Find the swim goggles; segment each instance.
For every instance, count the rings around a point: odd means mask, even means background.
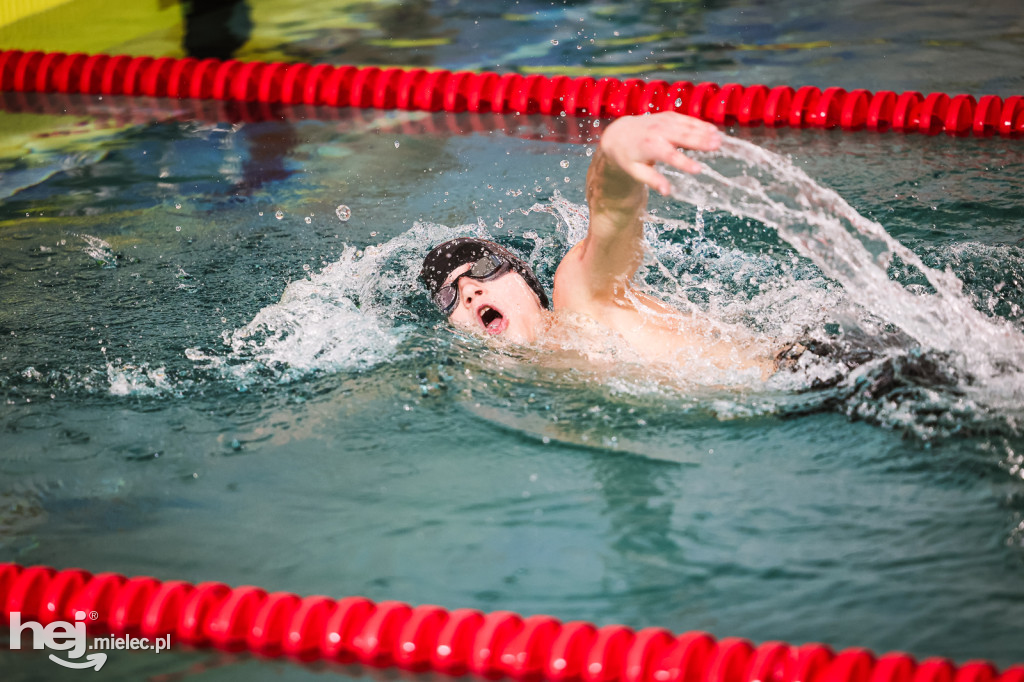
[[[511,266],[507,261],[493,254],[487,254],[475,262],[470,269],[457,276],[451,282],[440,287],[437,292],[433,295],[432,299],[445,316],[450,315],[455,308],[459,298],[458,282],[463,277],[469,277],[476,280],[485,281],[497,278],[510,270]]]

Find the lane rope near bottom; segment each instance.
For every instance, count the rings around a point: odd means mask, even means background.
[[[0,608],[7,626],[40,631],[57,624],[84,637],[85,629],[153,642],[251,652],[267,656],[287,656],[302,661],[358,662],[379,667],[392,666],[413,670],[556,682],[1024,682],[1024,664],[999,670],[990,662],[979,660],[957,665],[945,658],[917,659],[899,651],[878,656],[864,648],[852,648],[837,652],[825,644],[754,643],[733,636],[719,639],[699,630],[678,634],[656,627],[635,630],[623,625],[598,626],[582,621],[563,622],[546,615],[523,616],[509,611],[450,610],[434,605],[413,606],[399,601],[374,602],[362,597],[333,598],[266,591],[253,585],[234,588],[219,582],[192,583],[78,570],[0,563]],[[97,655],[90,654],[94,663],[103,664]]]

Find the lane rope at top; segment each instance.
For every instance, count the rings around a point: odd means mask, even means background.
[[[1024,97],[975,96],[964,94],[877,91],[858,89],[777,86],[654,81],[627,79],[531,75],[460,71],[344,66],[317,64],[182,58],[29,51],[0,51],[0,91],[70,93],[204,99],[287,104],[458,112],[478,112],[611,117],[671,110],[722,125],[833,128],[911,133],[1016,137],[1024,135]]]

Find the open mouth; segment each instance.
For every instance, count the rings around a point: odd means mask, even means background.
[[[498,334],[502,332],[507,324],[503,314],[498,310],[484,304],[478,311],[478,315],[487,333],[492,334]]]

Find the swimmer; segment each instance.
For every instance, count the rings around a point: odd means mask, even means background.
[[[666,196],[672,190],[668,179],[653,167],[658,161],[690,174],[698,172],[701,166],[678,149],[711,151],[719,148],[721,136],[715,126],[672,111],[649,115],[620,118],[607,127],[589,167],[586,184],[589,219],[587,235],[567,252],[556,270],[551,301],[527,263],[496,243],[474,238],[458,238],[435,247],[425,258],[420,275],[436,305],[458,329],[523,345],[564,346],[564,339],[597,330],[604,341],[614,338],[629,356],[640,362],[675,365],[696,360],[723,370],[751,371],[765,379],[776,370],[775,354],[767,341],[758,339],[744,330],[728,328],[696,313],[685,313],[640,291],[632,281],[644,255],[643,221],[650,187]]]

